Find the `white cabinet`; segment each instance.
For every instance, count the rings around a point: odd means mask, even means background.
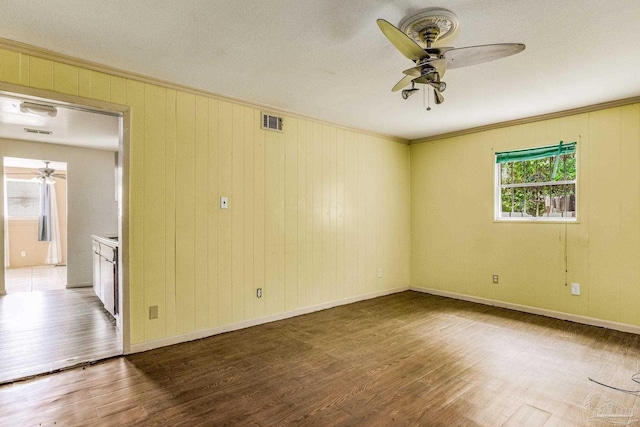
[[[102,291],[101,287],[100,272],[100,243],[94,240],[93,243],[93,288],[96,295],[101,299]]]
[[[103,303],[106,310],[115,317],[118,313],[119,300],[118,277],[118,243],[117,239],[98,236],[92,236],[93,242],[93,288],[95,293]]]

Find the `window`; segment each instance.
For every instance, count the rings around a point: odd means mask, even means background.
[[[40,188],[40,183],[36,181],[6,179],[6,188],[7,212],[9,218],[39,217]]]
[[[496,153],[496,220],[577,221],[577,206],[576,142],[565,144],[561,141],[559,145]]]

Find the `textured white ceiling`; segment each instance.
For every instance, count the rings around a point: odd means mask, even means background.
[[[120,134],[120,118],[113,115],[87,111],[71,108],[58,104],[56,106],[57,113],[55,117],[27,112],[21,112],[20,107],[22,100],[8,95],[0,95],[0,138],[37,141],[47,143],[70,145],[88,148],[114,151],[118,150]],[[26,132],[25,128],[53,132],[50,134],[35,134]],[[49,101],[46,105],[53,105]]]
[[[637,0],[501,0],[393,1],[371,0],[201,0],[197,1],[137,0],[29,0],[5,0],[0,3],[0,36],[84,59],[159,78],[262,105],[360,129],[412,139],[488,124],[558,111],[640,95],[640,5]],[[425,112],[421,93],[406,101],[390,90],[412,63],[394,49],[378,29],[375,20],[382,17],[397,26],[404,16],[428,7],[445,7],[458,15],[461,26],[456,39],[446,43],[456,47],[505,42],[525,43],[525,52],[493,62],[447,71],[445,103]]]

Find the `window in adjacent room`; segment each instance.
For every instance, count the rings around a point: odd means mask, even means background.
[[[16,218],[39,217],[40,189],[40,183],[36,181],[7,179],[6,182],[6,193],[7,213],[9,218]]]
[[[530,221],[577,221],[577,202],[576,143],[565,143],[561,142],[557,145],[496,153],[496,203],[495,220]]]

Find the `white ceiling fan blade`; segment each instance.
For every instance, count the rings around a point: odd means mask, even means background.
[[[443,53],[442,57],[446,60],[448,68],[458,68],[495,60],[522,52],[525,48],[525,44],[511,43],[495,44],[475,46],[451,49]]]
[[[404,56],[413,61],[417,61],[426,58],[429,54],[410,38],[400,30],[384,19],[378,19],[377,23],[382,32],[389,40]]]
[[[395,92],[409,85],[415,77],[411,75],[406,75],[392,88],[392,92]]]

